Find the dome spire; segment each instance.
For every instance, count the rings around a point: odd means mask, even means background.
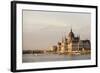
[[[71,28],[71,33],[72,31],[72,26]]]
[[[74,34],[71,27],[70,33],[68,35],[69,38],[74,38]]]

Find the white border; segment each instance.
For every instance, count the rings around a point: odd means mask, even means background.
[[[96,23],[95,18],[96,20],[95,15],[96,15],[95,11],[96,13],[95,9],[91,8],[84,8],[78,7],[80,8],[76,7],[67,7],[67,6],[65,7],[55,6],[35,5],[21,4],[17,4],[17,15],[16,13],[17,19],[17,45],[16,50],[17,48],[16,52],[17,52],[16,56],[17,60],[16,58],[17,62],[16,64],[17,66],[17,70],[24,69],[31,69],[46,68],[59,67],[63,67],[78,66],[93,65],[97,64],[96,63],[95,61],[96,57],[95,59],[96,55],[96,48],[95,48],[96,46],[95,41],[96,41],[95,37],[96,39],[95,35],[96,31],[95,32],[96,27]],[[86,60],[70,61],[65,62],[67,61],[50,62],[46,62],[34,63],[22,63],[22,9],[35,10],[41,10],[56,11],[63,11],[78,12],[87,12],[91,13],[91,45],[92,43],[91,48],[91,60]]]

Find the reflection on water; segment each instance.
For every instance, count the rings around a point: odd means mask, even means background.
[[[54,61],[62,61],[75,60],[84,60],[91,59],[91,55],[79,55],[69,56],[65,55],[51,54],[48,55],[46,54],[47,55],[43,54],[39,55],[27,54],[23,54],[22,59],[23,62],[28,62],[26,63],[31,62],[41,62]]]

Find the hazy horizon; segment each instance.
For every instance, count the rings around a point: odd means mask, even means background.
[[[75,36],[80,35],[80,37],[82,40],[89,39],[90,41],[91,37],[91,14],[89,13],[82,13],[66,12],[55,12],[51,11],[53,12],[47,11],[33,11],[23,10],[23,37],[22,36],[23,40],[23,50],[36,49],[44,49],[54,46],[52,45],[57,45],[57,42],[62,40],[62,36],[64,39],[65,35],[67,37],[69,32],[70,32],[71,27],[73,31],[75,35]]]

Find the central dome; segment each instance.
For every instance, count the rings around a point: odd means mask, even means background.
[[[70,32],[68,35],[69,38],[74,38],[74,33],[72,32],[72,28]]]

